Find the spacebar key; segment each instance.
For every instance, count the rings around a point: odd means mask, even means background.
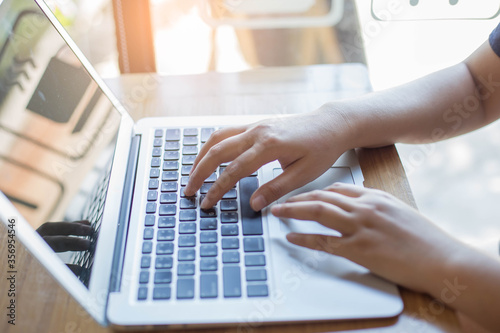
[[[250,203],[250,199],[252,195],[257,189],[259,185],[257,177],[247,177],[239,180],[240,194],[240,201],[242,224],[242,231],[244,236],[251,235],[262,235],[263,233],[262,221],[261,212],[256,212],[251,208]]]

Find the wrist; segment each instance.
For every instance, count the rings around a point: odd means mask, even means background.
[[[338,146],[344,151],[360,147],[365,140],[362,128],[362,120],[356,112],[352,111],[352,107],[347,103],[340,101],[336,102],[329,102],[323,105],[317,110],[314,112],[320,117],[320,121],[324,124],[328,124],[329,135],[328,142],[330,143],[334,142]]]

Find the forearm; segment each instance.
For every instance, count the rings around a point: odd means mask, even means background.
[[[456,255],[447,262],[440,266],[435,268],[435,279],[429,279],[428,291],[431,295],[457,310],[462,312],[485,327],[495,331],[500,327],[500,316],[498,316],[498,310],[500,307],[500,260],[479,252],[474,249],[464,246],[462,250],[457,251]]]
[[[350,137],[353,147],[373,147],[396,143],[424,143],[437,141],[469,132],[486,124],[486,118],[482,101],[475,96],[476,86],[474,80],[465,63],[457,65],[432,74],[407,84],[391,89],[371,94],[355,99],[327,104],[324,108],[330,108],[329,112],[341,112],[349,125],[351,133],[347,133]]]

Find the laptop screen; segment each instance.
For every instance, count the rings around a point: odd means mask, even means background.
[[[92,263],[92,249],[98,234],[120,119],[120,115],[43,13],[32,0],[4,0],[0,5],[1,28],[0,37],[0,189],[30,224],[47,242],[55,251],[61,251],[61,256],[84,283],[88,284]],[[66,223],[47,224],[47,222],[67,222],[89,224],[93,227],[91,234],[86,236],[76,235],[77,231]],[[84,244],[90,244],[85,251],[65,251],[74,249],[81,239],[88,239]]]

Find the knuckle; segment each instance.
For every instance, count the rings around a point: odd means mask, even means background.
[[[281,185],[279,184],[273,183],[269,183],[264,185],[263,186],[263,193],[267,193],[266,198],[267,200],[268,198],[268,202],[271,202],[283,196],[284,195],[284,191]]]
[[[241,172],[241,166],[239,162],[235,161],[234,161],[228,165],[225,169],[223,173],[225,173],[225,177],[229,178],[230,179],[234,179],[234,178],[239,176]]]
[[[309,198],[314,201],[317,201],[321,199],[322,197],[322,192],[319,190],[313,190],[313,191],[309,193]]]
[[[326,204],[321,202],[317,202],[313,204],[311,208],[311,213],[314,220],[318,220],[322,218],[326,214],[327,208]]]
[[[221,140],[223,136],[223,131],[222,129],[218,129],[212,133],[209,139],[210,141],[214,141],[217,142]]]
[[[216,143],[218,144],[215,144],[210,148],[208,153],[210,156],[217,157],[221,155],[223,153],[224,149],[220,143]]]

